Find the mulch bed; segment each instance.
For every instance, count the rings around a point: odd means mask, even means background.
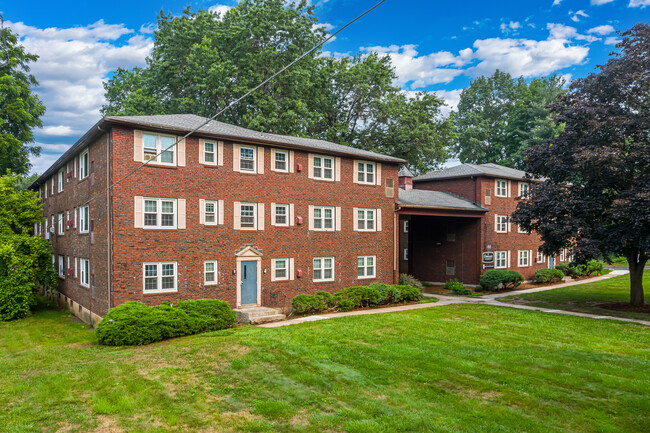
[[[631,304],[622,302],[610,302],[608,303],[601,303],[593,305],[597,307],[610,310],[650,314],[650,305],[647,304],[642,306],[632,306]]]

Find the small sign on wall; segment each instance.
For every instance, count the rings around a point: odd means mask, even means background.
[[[482,262],[485,263],[493,263],[494,261],[494,253],[492,252],[484,252],[482,255]]]
[[[483,264],[482,267],[482,269],[494,269],[494,264]]]

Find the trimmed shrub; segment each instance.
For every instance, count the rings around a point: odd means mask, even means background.
[[[320,307],[322,304],[321,300],[316,295],[300,294],[296,296],[291,300],[293,311],[298,314],[306,314],[321,311]]]
[[[380,305],[395,303],[401,302],[402,296],[402,292],[395,286],[377,282],[373,283],[368,286],[375,289],[379,292],[380,296],[378,303]]]
[[[420,290],[416,287],[405,285],[397,285],[393,287],[401,292],[401,302],[413,302],[421,300],[421,294]]]
[[[576,270],[572,267],[571,267],[569,263],[559,263],[555,265],[555,269],[559,270],[566,276],[573,277],[577,276],[576,274]]]
[[[561,270],[564,274],[573,278],[578,277],[585,276],[589,276],[595,274],[601,273],[603,269],[603,263],[596,260],[591,260],[584,264],[579,264],[575,262],[565,263],[560,263],[555,266],[555,269]]]
[[[127,346],[148,344],[170,338],[194,334],[201,332],[217,330],[228,328],[234,324],[236,316],[225,302],[216,300],[197,300],[193,301],[182,301],[183,307],[167,303],[155,307],[151,307],[139,302],[127,302],[110,310],[97,327],[96,335],[100,344],[112,346]]]
[[[490,270],[481,276],[480,281],[480,286],[486,290],[496,290],[500,288],[505,289],[512,289],[517,287],[522,283],[524,279],[522,275],[515,271],[503,270]]]
[[[456,279],[449,279],[445,284],[445,289],[453,291],[454,294],[461,295],[471,295],[472,291],[470,288],[466,287],[460,282]]]
[[[405,274],[400,274],[399,277],[399,285],[402,285],[414,287],[418,288],[420,291],[424,290],[424,286],[418,279],[411,275]]]
[[[336,306],[336,301],[335,303],[334,295],[328,292],[322,291],[318,291],[315,295],[325,307],[323,310],[325,309],[332,308]]]
[[[545,269],[540,269],[535,272],[535,280],[539,283],[545,283],[558,282],[560,281],[565,277],[561,270],[557,269],[549,269],[543,268]]]
[[[335,295],[337,305],[341,311],[347,311],[353,308],[368,307],[373,307],[379,304],[381,296],[378,290],[367,286],[354,286],[342,290]]]

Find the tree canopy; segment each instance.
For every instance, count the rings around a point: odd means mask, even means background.
[[[210,117],[322,40],[326,32],[305,2],[287,4],[284,0],[244,0],[223,15],[201,10],[193,13],[189,8],[177,17],[160,12],[153,51],[144,68],[119,69],[105,85],[107,104],[101,109],[104,115],[133,115],[189,113]],[[420,172],[437,167],[449,157],[445,146],[451,137],[452,128],[448,119],[441,115],[442,100],[433,94],[422,93],[411,99],[393,83],[397,76],[389,58],[373,54],[336,57],[318,50],[223,114],[216,120],[261,131],[323,139],[368,150],[381,152],[406,159],[413,171]]]
[[[568,247],[579,261],[615,254],[625,256],[629,262],[631,281],[631,303],[638,306],[644,303],[642,279],[644,266],[650,254],[650,52],[650,25],[638,24],[622,34],[622,40],[617,46],[619,51],[612,54],[607,64],[599,66],[599,72],[571,82],[568,93],[561,96],[551,107],[555,120],[565,126],[558,136],[527,149],[528,171],[546,178],[532,187],[530,198],[518,204],[512,219],[524,229],[537,231],[543,239],[543,251],[550,255]]]
[[[558,127],[552,121],[547,105],[553,102],[557,96],[563,92],[564,79],[556,75],[535,79],[528,82],[522,77],[513,80],[510,74],[497,70],[491,77],[477,77],[461,93],[458,109],[453,118],[456,131],[456,140],[453,146],[454,152],[462,162],[475,163],[495,163],[521,169],[525,166],[524,149],[557,135]]]
[[[24,174],[28,172],[31,167],[29,160],[30,155],[38,156],[40,152],[40,147],[28,145],[34,141],[32,129],[42,126],[40,118],[44,113],[45,109],[37,95],[33,94],[31,89],[39,84],[33,75],[29,74],[30,69],[29,63],[36,61],[38,57],[25,51],[24,47],[18,43],[18,37],[8,28],[3,28],[0,40],[4,41],[9,55],[9,64],[0,69],[0,175],[5,173],[9,170],[15,173]]]

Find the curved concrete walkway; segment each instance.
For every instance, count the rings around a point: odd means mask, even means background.
[[[586,284],[586,280],[582,280],[535,288],[515,291],[504,293],[497,293],[476,297],[468,297],[426,294],[423,296],[439,299],[436,303],[413,304],[408,305],[347,312],[331,313],[304,317],[259,325],[259,327],[272,328],[341,317],[378,314],[414,310],[454,304],[482,304],[501,307],[540,311],[553,314],[560,314],[595,319],[604,319],[635,323],[650,327],[650,321],[610,316],[597,315],[563,310],[542,308],[501,302],[498,298],[515,295],[545,291],[577,285]],[[589,279],[589,283],[627,274],[629,271],[615,270],[609,274]]]

